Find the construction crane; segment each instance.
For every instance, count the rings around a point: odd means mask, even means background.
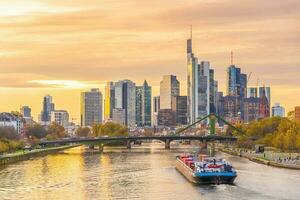
[[[250,72],[247,79],[247,84],[248,84],[252,74],[252,72]]]

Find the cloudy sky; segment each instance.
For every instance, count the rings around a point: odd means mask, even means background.
[[[241,0],[153,0],[149,1],[131,0],[14,0],[7,1],[0,0],[0,111],[19,110],[20,105],[29,105],[32,109],[36,120],[42,106],[42,97],[46,94],[52,95],[58,109],[67,109],[73,118],[79,118],[80,92],[92,87],[98,87],[102,89],[107,80],[131,79],[140,85],[145,78],[153,87],[153,93],[157,96],[159,82],[163,74],[175,74],[181,82],[182,94],[186,94],[186,40],[189,35],[189,26],[193,23],[193,34],[194,52],[201,60],[208,60],[216,71],[216,77],[219,81],[220,89],[225,90],[226,67],[230,64],[230,51],[234,51],[234,63],[242,68],[243,73],[252,73],[250,80],[250,85],[264,85],[272,87],[272,103],[280,101],[289,111],[296,105],[300,105],[300,0]]]

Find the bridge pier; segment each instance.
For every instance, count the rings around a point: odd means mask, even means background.
[[[104,147],[104,145],[103,144],[99,144],[99,150],[98,148],[99,153],[103,153]]]
[[[127,140],[127,146],[126,144],[127,149],[131,149],[131,140]]]
[[[171,143],[170,139],[166,139],[165,142],[165,149],[170,149],[170,141]]]

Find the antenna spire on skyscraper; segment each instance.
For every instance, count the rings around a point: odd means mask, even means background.
[[[233,51],[231,49],[231,65],[233,65]]]
[[[190,39],[192,39],[192,23],[190,26]]]

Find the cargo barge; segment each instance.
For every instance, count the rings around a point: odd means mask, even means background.
[[[199,155],[198,157],[191,155],[181,155],[176,157],[176,169],[183,175],[191,182],[195,184],[232,184],[237,176],[236,170],[231,166],[229,162],[221,158],[208,157],[207,155]]]

